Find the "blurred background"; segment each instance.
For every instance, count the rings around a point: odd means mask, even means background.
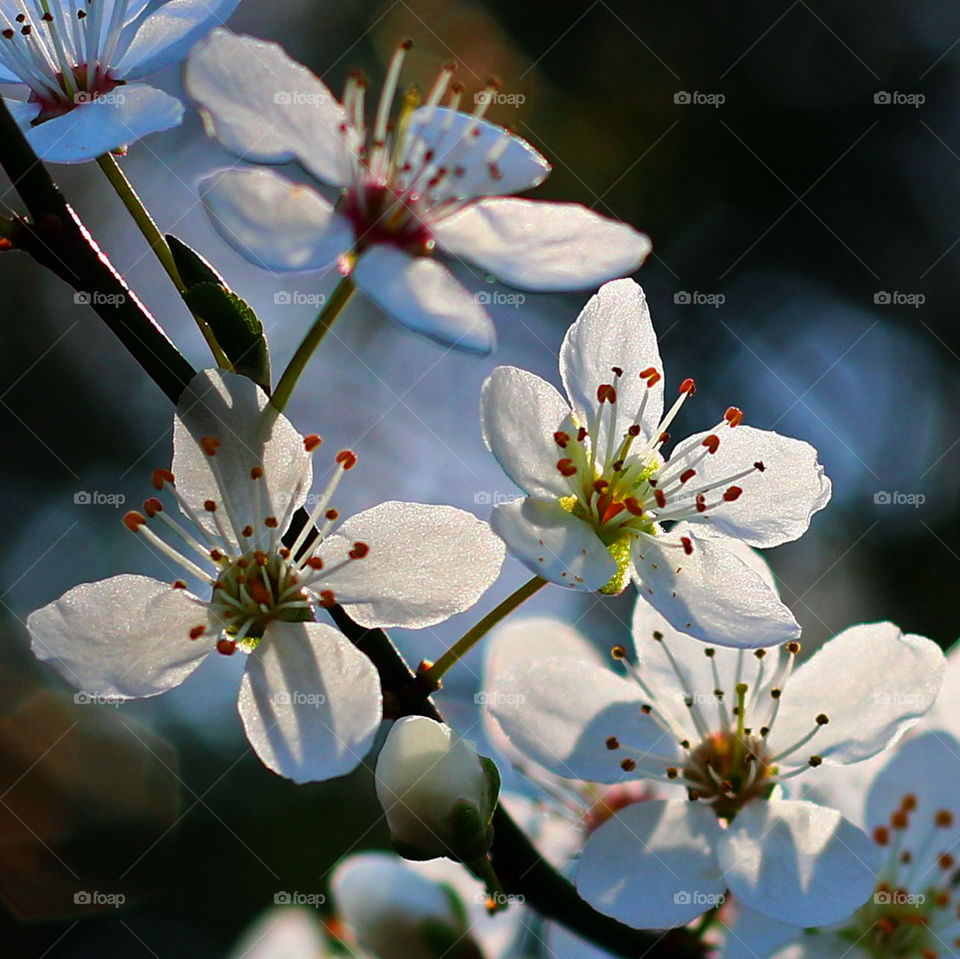
[[[456,58],[468,101],[495,74],[506,97],[487,114],[532,142],[554,165],[537,197],[578,201],[648,232],[655,250],[637,277],[647,291],[670,385],[693,375],[699,388],[674,430],[677,436],[708,427],[735,403],[752,423],[814,443],[834,484],[834,500],[802,540],[767,554],[811,649],[852,622],[890,619],[947,647],[957,637],[960,423],[960,9],[944,0],[849,2],[604,2],[473,0],[245,0],[230,26],[281,43],[339,93],[350,70],[363,68],[376,90],[397,40],[415,39],[405,79],[428,87],[443,62]],[[154,701],[112,707],[86,703],[29,653],[23,619],[74,584],[126,570],[161,575],[161,568],[120,524],[122,513],[148,495],[150,472],[169,463],[171,407],[74,293],[19,253],[0,255],[0,427],[7,451],[0,500],[0,942],[4,956],[225,956],[245,925],[283,891],[320,896],[331,864],[348,850],[385,845],[368,770],[329,784],[297,788],[266,771],[247,747],[234,706],[242,663],[215,656],[180,688]],[[493,305],[501,346],[491,359],[464,357],[403,332],[357,296],[311,365],[288,412],[300,431],[321,433],[332,451],[350,444],[361,457],[337,498],[344,515],[389,498],[450,503],[488,516],[490,503],[515,492],[483,445],[476,413],[480,384],[495,364],[518,364],[557,382],[556,349],[590,292]],[[262,316],[279,371],[313,318],[312,296],[332,289],[333,275],[275,275],[249,266],[214,234],[197,205],[196,181],[229,162],[190,112],[182,128],[138,143],[122,164],[161,226],[203,252]],[[93,233],[195,366],[209,364],[201,337],[94,164],[54,172]],[[528,611],[570,616],[599,643],[622,642],[632,596],[599,600],[551,588],[534,597]],[[396,637],[411,662],[437,654],[527,576],[512,560],[479,608],[438,628]],[[476,655],[450,675],[441,703],[461,734],[480,738],[474,697],[484,686]],[[509,293],[492,278],[456,266],[471,289]],[[77,893],[123,895],[126,903],[77,904]],[[178,70],[156,78],[171,93],[179,89]],[[20,208],[5,183],[4,204]]]

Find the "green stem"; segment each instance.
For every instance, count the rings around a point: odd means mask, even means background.
[[[693,930],[693,935],[698,939],[702,939],[703,937],[716,920],[720,909],[720,905],[716,905],[705,912]]]
[[[187,289],[176,266],[170,247],[137,193],[112,154],[108,153],[97,158],[98,165],[132,217],[148,244],[179,293],[183,296]],[[209,325],[191,310],[200,329],[219,366],[232,371],[232,366],[217,341]]]
[[[287,404],[299,378],[319,344],[353,294],[354,286],[349,276],[344,276],[339,281],[284,371],[271,398],[272,405],[279,411],[283,411]]]
[[[504,600],[458,640],[434,663],[420,673],[420,681],[431,690],[439,689],[442,676],[481,640],[485,634],[548,582],[540,576],[535,576]]]

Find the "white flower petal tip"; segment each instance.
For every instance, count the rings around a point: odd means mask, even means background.
[[[804,801],[749,802],[719,840],[718,851],[724,879],[733,895],[749,907],[783,923],[801,927],[826,926],[846,918],[867,900],[874,891],[879,865],[878,851],[869,836],[834,810]]]
[[[636,928],[663,929],[681,926],[725,901],[725,883],[716,862],[714,850],[721,833],[715,814],[703,806],[676,801],[648,800],[621,810],[590,837],[578,864],[575,880],[579,894],[597,910]]]
[[[480,759],[472,742],[457,737],[449,727],[425,717],[409,716],[394,722],[377,760],[376,775],[377,796],[384,810],[394,844],[408,859],[428,859],[448,855],[464,861],[475,860],[485,855],[492,837],[490,826],[499,791],[499,776],[491,761]]]
[[[522,290],[561,291],[591,288],[605,281],[630,274],[639,268],[651,249],[649,238],[623,223],[608,219],[578,204],[545,202],[506,197],[479,201],[433,227],[438,243],[445,251],[472,261],[504,282]]]
[[[352,227],[330,204],[310,187],[295,183],[270,170],[224,170],[200,182],[205,209],[220,235],[246,258],[268,269],[287,271],[320,269],[330,266],[351,245]]]
[[[183,105],[158,89],[134,81],[182,59],[191,45],[232,12],[238,0],[171,0],[149,6],[139,0],[112,0],[104,16],[97,5],[90,10],[62,2],[14,6],[16,12],[0,10],[0,83],[14,87],[13,111],[34,149],[42,160],[59,163],[86,162],[137,141],[145,135],[174,127],[182,121]]]
[[[381,720],[381,695],[378,675],[371,661],[332,627],[315,623],[272,623],[248,662],[239,696],[239,710],[249,741],[265,765],[278,774],[299,783],[325,780],[349,773],[359,765],[371,747]]]
[[[327,942],[316,919],[315,910],[299,907],[278,907],[270,910],[245,933],[229,955],[229,959],[325,959],[330,955]]]

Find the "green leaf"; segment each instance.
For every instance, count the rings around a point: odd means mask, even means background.
[[[269,349],[262,325],[254,310],[243,299],[233,292],[216,270],[199,254],[169,233],[166,238],[182,281],[186,287],[183,298],[190,310],[209,327],[218,345],[236,373],[247,376],[269,393],[271,389]]]

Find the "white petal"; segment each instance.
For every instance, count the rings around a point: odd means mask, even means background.
[[[104,154],[135,142],[146,135],[176,127],[181,121],[184,109],[180,101],[157,89],[143,84],[130,84],[121,87],[90,102],[84,103],[65,114],[34,126],[25,131],[28,141],[41,159],[56,163],[79,163],[93,160]]]
[[[547,502],[528,497],[521,500],[496,505],[491,513],[490,524],[495,533],[503,539],[511,553],[537,575],[559,585],[588,590],[600,590],[617,572],[617,563],[589,525],[575,517],[556,502]]]
[[[948,851],[955,855],[960,838],[960,742],[940,731],[908,738],[899,745],[886,765],[879,771],[867,794],[865,817],[865,828],[872,832],[878,826],[889,825],[891,816],[900,809],[905,795],[912,795],[916,802],[915,810],[909,814],[907,827],[899,833],[900,848],[912,850],[913,858],[909,868],[910,891],[921,892],[931,885],[943,885],[943,878],[937,861],[940,854]],[[949,811],[952,816],[950,823],[933,828],[934,818],[939,811]]]
[[[733,921],[728,920],[725,926],[725,939],[720,959],[755,959],[772,956],[776,950],[786,945],[801,935],[796,926],[784,924],[769,917],[764,914],[737,904]]]
[[[878,865],[877,849],[870,837],[835,811],[809,802],[755,800],[747,803],[722,835],[718,849],[720,863],[730,890],[742,903],[779,921],[801,927],[823,926],[842,920],[864,903],[874,890]]]
[[[3,103],[11,113],[16,122],[26,131],[29,127],[30,123],[42,112],[42,105],[38,103],[34,103],[26,101],[8,98],[3,98]],[[0,75],[0,83],[5,82],[20,82],[15,80],[11,81],[6,81]],[[2,65],[0,65],[0,71],[2,71]]]
[[[946,653],[946,669],[941,690],[936,702],[928,715],[927,725],[933,728],[940,728],[948,731],[954,736],[960,738],[960,711],[956,708],[960,700],[960,643],[955,643]]]
[[[488,525],[471,514],[453,507],[389,501],[347,519],[318,550],[328,569],[342,562],[357,541],[367,544],[370,551],[361,559],[352,561],[334,572],[318,589],[329,588],[357,622],[366,626],[422,628],[444,620],[473,606],[499,575],[505,550]]]
[[[249,378],[219,370],[199,371],[181,396],[174,421],[174,450],[172,466],[177,488],[209,532],[216,534],[216,526],[203,505],[206,500],[216,501],[224,527],[231,529],[223,498],[228,497],[239,526],[253,525],[257,542],[247,539],[245,548],[255,548],[269,537],[262,520],[271,513],[279,519],[303,503],[312,481],[312,466],[301,436],[287,419],[269,406],[266,395]],[[224,485],[218,481],[211,459],[203,450],[199,442],[209,436],[221,441],[214,460]],[[262,465],[265,474],[260,481],[251,480],[250,469]],[[256,511],[256,483],[260,485],[260,514]],[[233,534],[232,545],[237,545],[238,536]]]
[[[645,413],[640,421],[642,433],[638,440],[651,438],[662,418],[664,389],[663,367],[644,292],[634,281],[626,279],[605,284],[588,302],[565,336],[560,353],[560,370],[565,388],[584,425],[591,424],[598,408],[597,390],[600,385],[614,383],[613,366],[623,370],[623,376],[617,386],[616,410],[618,423],[615,433],[618,441],[633,422],[642,406]],[[650,389],[638,374],[649,368],[657,369],[662,378]],[[600,426],[599,450],[606,449],[609,407]]]
[[[208,625],[207,609],[186,591],[146,577],[126,574],[100,581],[78,585],[51,604],[30,614],[27,621],[33,654],[54,667],[69,683],[91,696],[137,698],[155,695],[180,684],[193,672],[210,649],[210,641],[189,639],[190,629]]]
[[[354,269],[353,278],[358,288],[368,295],[397,323],[438,342],[466,352],[484,355],[490,353],[497,343],[492,321],[474,297],[442,264],[429,257],[414,257],[393,246],[378,245],[362,253]]]
[[[417,109],[411,116],[404,160],[411,159],[415,162],[425,148],[434,151],[433,166],[459,172],[451,174],[451,190],[461,197],[506,195],[523,191],[539,185],[552,170],[546,159],[527,142],[496,125],[483,120],[476,121],[472,115],[438,107]],[[498,152],[496,167],[498,176],[493,175],[487,155],[496,144]],[[502,141],[505,136],[508,140],[504,148]]]
[[[306,270],[327,267],[352,246],[353,231],[349,222],[335,211],[331,204],[310,187],[295,183],[268,169],[224,170],[202,181],[200,186],[206,211],[222,237],[251,262],[269,269],[284,270]]]
[[[676,629],[713,644],[743,648],[775,646],[800,636],[800,628],[793,616],[761,576],[725,547],[721,539],[698,536],[690,524],[680,523],[667,534],[655,537],[643,536],[634,541],[632,552],[640,596],[656,608]],[[694,548],[689,556],[681,544],[685,536]]]
[[[636,928],[661,929],[681,926],[723,901],[725,887],[716,862],[715,851],[721,832],[716,815],[704,805],[679,801],[650,800],[627,807],[598,829],[588,840],[577,868],[575,880],[579,894],[597,910]]]
[[[785,760],[786,764],[804,765],[812,752],[837,765],[865,760],[893,743],[930,709],[939,691],[945,669],[945,658],[937,645],[924,637],[904,634],[892,622],[852,626],[829,641],[795,672],[784,689],[778,716],[769,737],[769,746],[776,755],[813,729],[817,715],[823,712],[829,719],[808,744]]]
[[[500,197],[471,204],[456,214],[431,225],[436,240],[445,251],[472,261],[510,285],[527,290],[560,291],[590,288],[608,280],[634,272],[642,263],[650,249],[649,239],[627,225],[599,215],[579,204],[546,202]]]
[[[553,386],[534,374],[514,367],[502,366],[496,368],[483,384],[480,410],[484,441],[510,478],[527,493],[538,498],[553,499],[571,494],[571,484],[557,471],[557,461],[566,455],[554,440],[554,433],[561,428],[570,411],[568,405]]]
[[[231,952],[229,959],[322,959],[329,955],[316,912],[298,907],[285,908],[275,908],[268,911],[246,932]]]
[[[689,504],[693,505],[693,490],[709,483],[720,482],[761,462],[765,467],[730,483],[743,491],[734,502],[725,502],[696,519],[711,525],[754,546],[767,548],[797,539],[808,529],[813,514],[826,506],[831,496],[831,484],[817,458],[817,451],[805,442],[741,424],[733,429],[722,428],[717,452],[701,458],[696,465],[697,476],[683,488],[690,488]],[[677,445],[668,460],[672,471],[703,452],[702,442],[711,433],[707,431],[691,437]],[[727,486],[721,485],[717,491],[706,495],[709,504],[720,498]],[[683,502],[683,495],[671,497],[671,505]]]
[[[378,674],[371,661],[332,627],[316,623],[288,623],[275,621],[268,626],[265,635],[249,658],[241,686],[238,706],[248,739],[264,764],[275,772],[298,783],[324,780],[350,773],[362,760],[373,742],[381,721],[381,694]]]
[[[339,130],[346,117],[343,108],[328,89],[310,70],[289,58],[279,45],[217,29],[193,49],[187,60],[184,78],[185,89],[200,107],[209,131],[225,149],[250,162],[283,163],[298,160],[312,175],[340,187],[349,181],[349,157],[356,147],[356,138]]]
[[[213,28],[222,24],[237,7],[239,0],[169,0],[143,20],[119,61],[111,71],[112,76],[128,81],[140,78],[184,59],[192,46]]]
[[[643,754],[652,753],[665,760],[664,768],[678,755],[676,746],[654,721],[640,710],[645,701],[637,685],[605,668],[577,659],[554,657],[529,661],[510,672],[493,678],[489,692],[490,710],[515,747],[523,753],[560,776],[606,783],[618,782],[626,777],[620,763],[627,757],[640,762]],[[608,743],[612,736],[619,741],[621,747],[610,749]]]

